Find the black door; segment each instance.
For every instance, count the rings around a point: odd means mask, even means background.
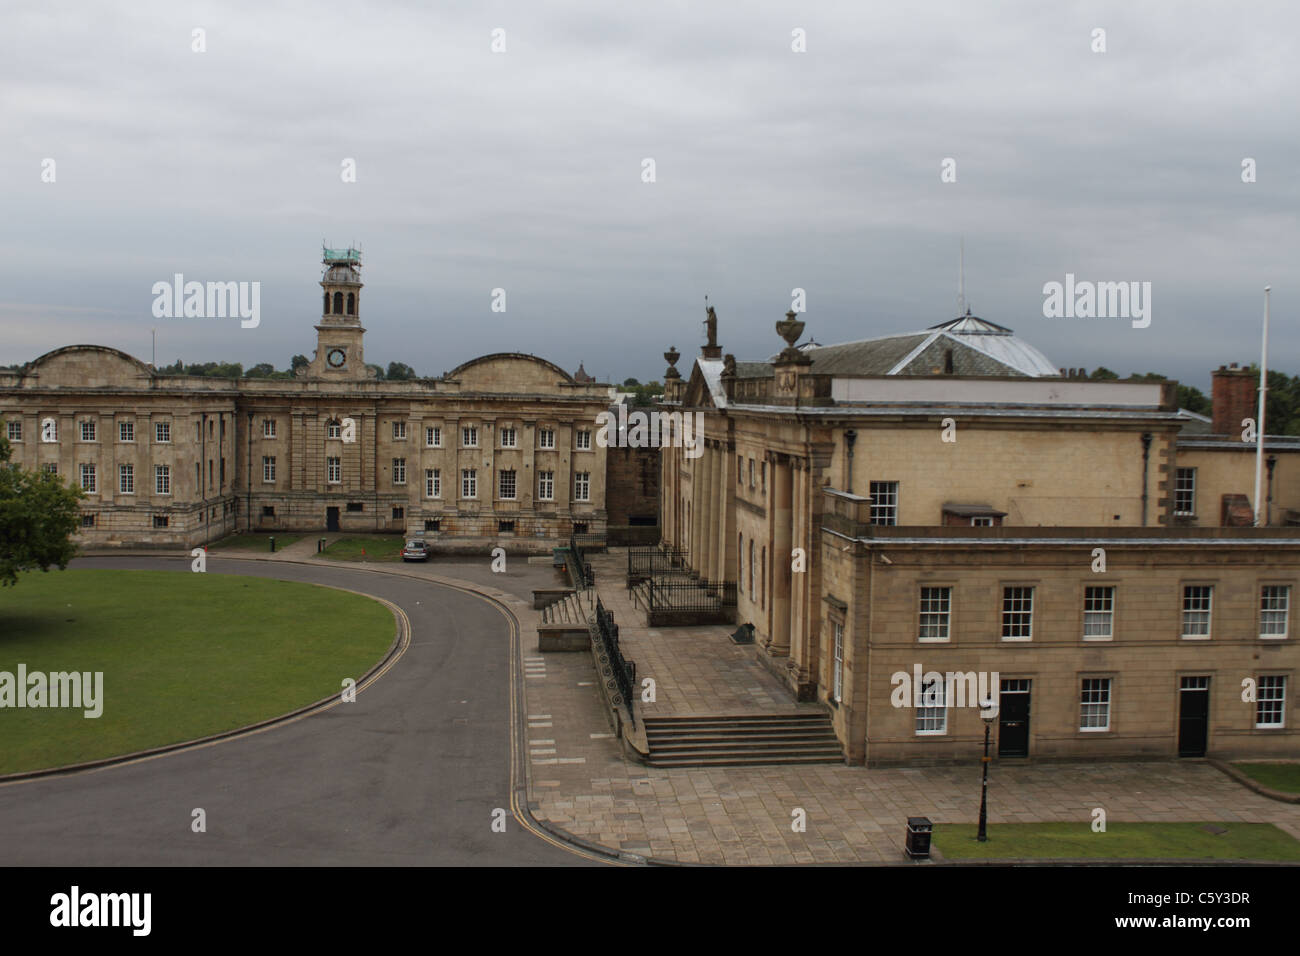
[[[1180,679],[1178,753],[1180,757],[1202,757],[1206,755],[1208,730],[1209,677],[1184,677]]]
[[[340,510],[338,507],[327,507],[327,531],[340,531],[340,524],[339,520]]]
[[[1030,680],[1002,680],[999,703],[998,757],[1027,757],[1029,746],[1030,699]]]

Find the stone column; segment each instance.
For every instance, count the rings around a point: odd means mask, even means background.
[[[791,676],[796,683],[796,691],[813,680],[812,662],[815,656],[813,642],[818,638],[811,624],[815,616],[812,611],[814,602],[820,598],[814,590],[814,568],[819,562],[820,535],[811,520],[811,474],[809,461],[801,458],[796,464],[793,509],[795,528],[793,547],[803,548],[805,553],[804,572],[795,576],[794,587],[795,598],[792,602],[792,663],[796,666]]]
[[[772,606],[772,631],[768,651],[773,656],[787,656],[790,651],[792,512],[791,468],[788,456],[774,454],[772,463],[773,495],[772,523],[773,529],[772,577],[773,583]]]
[[[803,473],[799,459],[791,459],[791,551],[797,548],[805,548],[803,565],[805,569],[802,573],[791,571],[791,595],[789,620],[791,651],[791,665],[795,666],[801,664],[803,657],[801,615],[803,604],[803,585],[807,575],[807,558],[803,530],[801,495],[803,483]],[[793,553],[790,559],[793,566]]]
[[[692,482],[689,511],[687,516],[689,548],[689,564],[691,568],[700,571],[702,567],[701,560],[701,523],[703,492],[706,479],[705,458],[702,456],[691,461],[690,466]]]
[[[714,529],[713,517],[714,511],[714,480],[715,474],[714,465],[713,448],[706,442],[704,454],[700,460],[703,477],[699,516],[698,521],[700,541],[700,561],[696,568],[705,579],[711,577],[715,537],[713,533]]]
[[[717,581],[736,580],[739,589],[738,570],[737,531],[735,509],[735,448],[733,442],[729,447],[725,444],[721,445],[719,450],[721,467],[718,506],[721,511],[719,523],[719,570]]]
[[[708,542],[709,556],[708,579],[714,581],[721,580],[721,551],[719,547],[719,539],[723,506],[723,476],[722,457],[724,453],[720,443],[715,442],[708,456],[710,463],[709,471],[710,479]]]
[[[676,500],[677,490],[673,481],[671,466],[673,449],[662,449],[659,454],[659,467],[660,475],[659,494],[660,540],[664,545],[674,548],[679,547],[676,537]]]

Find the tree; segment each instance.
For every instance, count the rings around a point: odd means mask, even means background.
[[[623,383],[624,388],[629,388],[634,389],[640,386],[641,383],[634,377],[626,378]]]
[[[1105,367],[1099,367],[1090,374],[1089,378],[1093,380],[1115,380],[1119,378],[1118,374],[1111,370]]]
[[[385,378],[385,374],[383,366],[375,364],[367,363],[366,367],[372,370],[376,379],[382,380]]]
[[[296,373],[300,367],[306,367],[310,365],[310,360],[304,355],[298,354],[291,357],[290,370],[291,372]]]
[[[244,374],[244,378],[268,378],[274,376],[276,371],[273,365],[269,363],[259,363],[246,370]]]
[[[391,362],[388,367],[386,377],[389,380],[411,380],[418,377],[414,369],[404,363],[396,362]]]
[[[12,450],[7,439],[0,435],[0,586],[16,585],[19,572],[35,569],[48,571],[52,564],[64,570],[77,549],[71,539],[80,525],[80,501],[86,496],[80,488],[64,483],[56,474],[28,471],[10,463]]]
[[[1198,414],[1209,416],[1212,412],[1212,404],[1209,398],[1197,388],[1190,386],[1179,384],[1177,388],[1178,402],[1179,407]]]
[[[663,394],[663,385],[657,381],[652,381],[644,384],[639,384],[632,388],[633,396],[630,404],[634,406],[647,406],[652,404]]]

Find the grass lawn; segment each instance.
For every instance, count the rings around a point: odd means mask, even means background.
[[[360,595],[298,583],[205,573],[90,569],[24,573],[15,587],[0,589],[0,671],[16,675],[19,662],[31,673],[60,671],[103,672],[102,716],[87,719],[82,708],[0,708],[0,774],[85,761],[196,738],[277,716],[341,690],[343,678],[358,679],[381,658],[393,641],[396,623],[387,607]]]
[[[262,532],[234,535],[208,545],[208,550],[242,550],[270,552],[269,537],[275,537],[277,551],[302,539],[303,535],[299,534],[270,534]]]
[[[1234,767],[1261,784],[1272,789],[1289,793],[1300,793],[1300,763],[1261,762],[1257,763],[1233,763]]]
[[[370,562],[376,561],[387,562],[401,561],[400,553],[405,544],[406,538],[402,536],[390,535],[342,538],[327,546],[322,553],[323,557],[335,560]]]
[[[1216,835],[1203,829],[1205,823],[1109,823],[1105,833],[1092,832],[1090,821],[1073,823],[989,824],[987,843],[976,841],[976,824],[935,824],[933,844],[947,859],[1090,858],[1258,860],[1300,861],[1300,843],[1271,824],[1216,823],[1210,824],[1228,832]]]

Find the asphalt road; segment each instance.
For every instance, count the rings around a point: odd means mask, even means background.
[[[507,622],[496,608],[472,595],[411,578],[347,569],[209,557],[208,573],[234,573],[347,587],[385,598],[404,610],[411,622],[411,645],[392,668],[351,702],[260,733],[196,749],[96,771],[0,786],[0,865],[573,865],[585,859],[530,832],[510,812],[510,660]],[[159,569],[189,573],[188,558],[87,558],[75,566]],[[192,810],[205,809],[207,832],[191,832]],[[506,809],[506,833],[492,832],[493,810]]]

